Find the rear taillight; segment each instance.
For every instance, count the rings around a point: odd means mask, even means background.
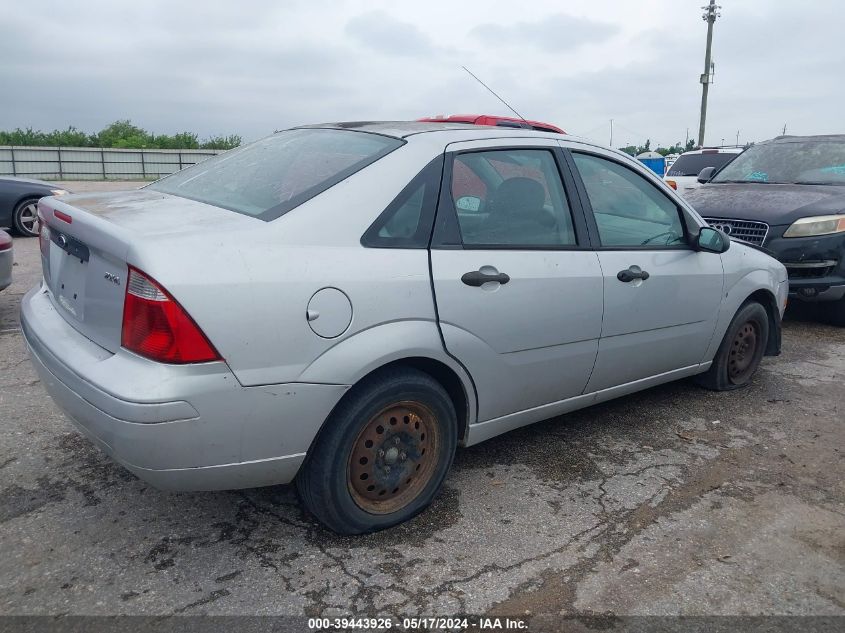
[[[121,345],[132,352],[159,362],[182,364],[223,360],[197,325],[179,304],[160,285],[140,271],[130,267],[127,283],[123,315]]]
[[[13,241],[11,237],[4,231],[0,230],[0,252],[10,250],[13,245]]]
[[[674,190],[677,190],[677,185],[676,181],[669,179],[670,180],[665,180],[665,183]]]

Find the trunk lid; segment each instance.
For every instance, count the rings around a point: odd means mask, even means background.
[[[137,261],[137,254],[146,244],[172,241],[175,253],[183,240],[195,244],[196,234],[244,230],[261,221],[199,202],[149,190],[41,198],[39,205],[39,214],[45,230],[40,239],[44,279],[51,299],[57,310],[70,325],[88,338],[113,353],[120,349],[124,298],[129,264],[144,268],[144,262]],[[167,263],[157,262],[159,267]]]

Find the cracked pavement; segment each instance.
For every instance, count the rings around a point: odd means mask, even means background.
[[[685,380],[531,426],[459,452],[443,491],[432,507],[411,522],[379,534],[341,538],[323,529],[300,508],[294,489],[287,486],[219,493],[165,493],[153,489],[108,460],[76,432],[49,399],[37,379],[16,326],[19,298],[40,277],[37,240],[16,239],[16,283],[0,295],[0,548],[0,614],[60,614],[445,615],[464,613],[510,615],[613,613],[631,615],[790,614],[845,615],[845,484],[843,480],[845,331],[801,318],[785,322],[783,356],[765,359],[752,387],[733,393],[708,393]]]

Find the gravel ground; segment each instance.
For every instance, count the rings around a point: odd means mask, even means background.
[[[843,480],[845,331],[799,318],[785,322],[783,355],[765,360],[751,387],[735,393],[709,393],[684,380],[519,430],[459,452],[442,494],[430,509],[409,523],[375,535],[342,539],[324,530],[302,510],[292,487],[282,486],[237,492],[174,494],[154,490],[108,460],[72,429],[39,384],[16,326],[19,297],[40,278],[37,240],[16,239],[16,281],[0,295],[0,419],[0,614],[145,614],[450,615],[465,613],[554,617],[560,614],[695,615],[722,614],[845,615],[845,484]]]

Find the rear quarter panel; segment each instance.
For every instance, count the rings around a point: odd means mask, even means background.
[[[429,356],[445,356],[439,338],[429,276],[427,249],[369,249],[360,245],[361,235],[408,182],[443,149],[443,145],[421,142],[407,145],[272,222],[257,222],[245,230],[146,241],[129,255],[137,266],[159,281],[181,303],[220,352],[242,384],[249,386],[290,382],[316,382],[352,385],[370,368],[404,355],[419,355],[429,348]],[[331,287],[343,291],[352,306],[352,319],[347,329],[332,339],[316,335],[305,316],[311,299],[318,290]]]

